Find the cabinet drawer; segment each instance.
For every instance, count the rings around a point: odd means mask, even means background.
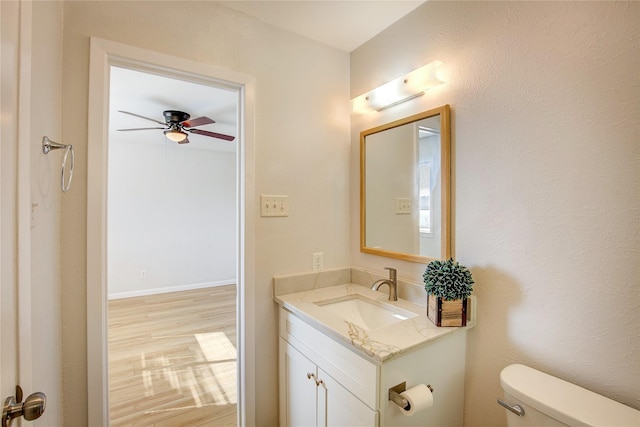
[[[358,355],[333,339],[286,310],[280,307],[280,335],[294,346],[357,397],[374,410],[378,410],[377,394],[378,366]]]

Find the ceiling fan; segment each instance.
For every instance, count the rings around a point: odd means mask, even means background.
[[[205,130],[195,129],[196,126],[200,126],[215,123],[215,121],[207,117],[199,117],[194,119],[190,119],[190,114],[181,111],[173,110],[167,110],[163,112],[165,122],[160,121],[137,114],[125,111],[119,110],[119,112],[154,122],[164,126],[162,127],[132,128],[126,129],[116,129],[119,131],[132,131],[143,130],[162,129],[166,137],[171,140],[180,144],[189,143],[188,133],[196,134],[221,139],[228,141],[233,141],[236,137]]]

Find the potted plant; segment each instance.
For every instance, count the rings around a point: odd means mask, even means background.
[[[425,289],[428,294],[427,315],[432,322],[438,326],[466,326],[467,316],[467,298],[471,295],[473,282],[471,273],[468,269],[452,259],[444,261],[436,260],[429,263],[423,275]]]

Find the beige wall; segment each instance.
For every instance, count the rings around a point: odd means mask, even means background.
[[[504,426],[504,414],[494,401],[500,394],[499,371],[512,362],[528,364],[635,407],[640,407],[639,307],[640,197],[640,98],[639,3],[593,2],[428,2],[351,54],[351,96],[355,96],[435,59],[444,60],[447,84],[420,98],[377,114],[352,118],[351,193],[357,194],[358,131],[446,103],[452,106],[454,185],[454,229],[456,258],[473,271],[478,302],[478,325],[468,336],[465,426]],[[382,266],[397,267],[399,276],[420,281],[425,266],[389,260],[358,253],[358,197],[351,197],[351,265],[381,270]]]
[[[639,360],[638,227],[640,207],[638,135],[638,3],[523,3],[429,2],[351,55],[351,97],[434,59],[444,60],[448,84],[423,97],[378,114],[351,119],[351,149],[348,141],[349,56],[207,2],[71,2],[64,3],[64,74],[46,77],[62,80],[62,139],[76,146],[76,168],[72,190],[63,196],[59,247],[62,261],[62,324],[65,427],[86,426],[86,139],[89,36],[96,36],[236,70],[256,77],[256,202],[260,194],[289,194],[291,215],[287,219],[256,218],[256,247],[257,425],[275,425],[277,413],[276,317],[271,298],[271,276],[310,270],[312,252],[324,252],[325,268],[354,265],[382,271],[382,266],[397,266],[400,277],[419,281],[425,266],[359,254],[357,134],[361,129],[446,103],[452,105],[454,168],[454,229],[456,257],[473,270],[479,304],[479,325],[469,336],[466,426],[499,425],[505,421],[494,400],[500,392],[497,375],[503,366],[518,361],[540,368],[633,406],[638,406]],[[47,31],[53,51],[61,53],[54,36],[61,22],[58,8],[43,10],[54,23]],[[53,237],[41,233],[32,245],[56,251]],[[53,264],[33,272],[34,278],[57,273]],[[53,210],[41,218],[55,231],[57,218]],[[177,32],[165,24],[177,16],[184,23]],[[55,280],[45,285],[50,298],[56,298]],[[53,337],[49,348],[60,350]]]
[[[63,156],[62,151],[53,151],[46,155],[42,152],[41,139],[45,134],[55,141],[65,142],[62,138],[61,108],[62,100],[62,35],[63,13],[62,4],[58,2],[33,2],[32,19],[31,93],[30,148],[31,172],[31,229],[32,344],[36,362],[33,366],[32,390],[23,390],[27,395],[35,391],[43,391],[48,398],[46,411],[42,418],[34,422],[34,426],[62,426],[62,334],[60,320],[61,267],[60,240],[60,206],[62,195],[60,184],[60,169]]]
[[[246,17],[210,2],[117,2],[73,1],[64,3],[64,35],[63,120],[64,138],[76,146],[76,166],[73,189],[63,197],[62,212],[63,298],[62,311],[64,362],[65,427],[80,427],[86,425],[86,264],[87,112],[89,53],[89,37],[94,36],[230,69],[254,76],[256,80],[255,167],[256,194],[246,195],[257,203],[260,194],[285,194],[289,196],[290,216],[286,218],[248,218],[256,227],[255,303],[256,335],[256,425],[272,426],[277,424],[277,347],[276,310],[272,298],[272,275],[311,271],[311,253],[324,252],[325,268],[348,266],[349,210],[349,175],[348,54],[319,44]],[[169,24],[179,22],[176,30]]]

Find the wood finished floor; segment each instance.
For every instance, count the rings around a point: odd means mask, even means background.
[[[236,346],[236,286],[230,285],[218,287],[109,301],[108,343],[110,419],[112,427],[219,427],[236,426]]]

